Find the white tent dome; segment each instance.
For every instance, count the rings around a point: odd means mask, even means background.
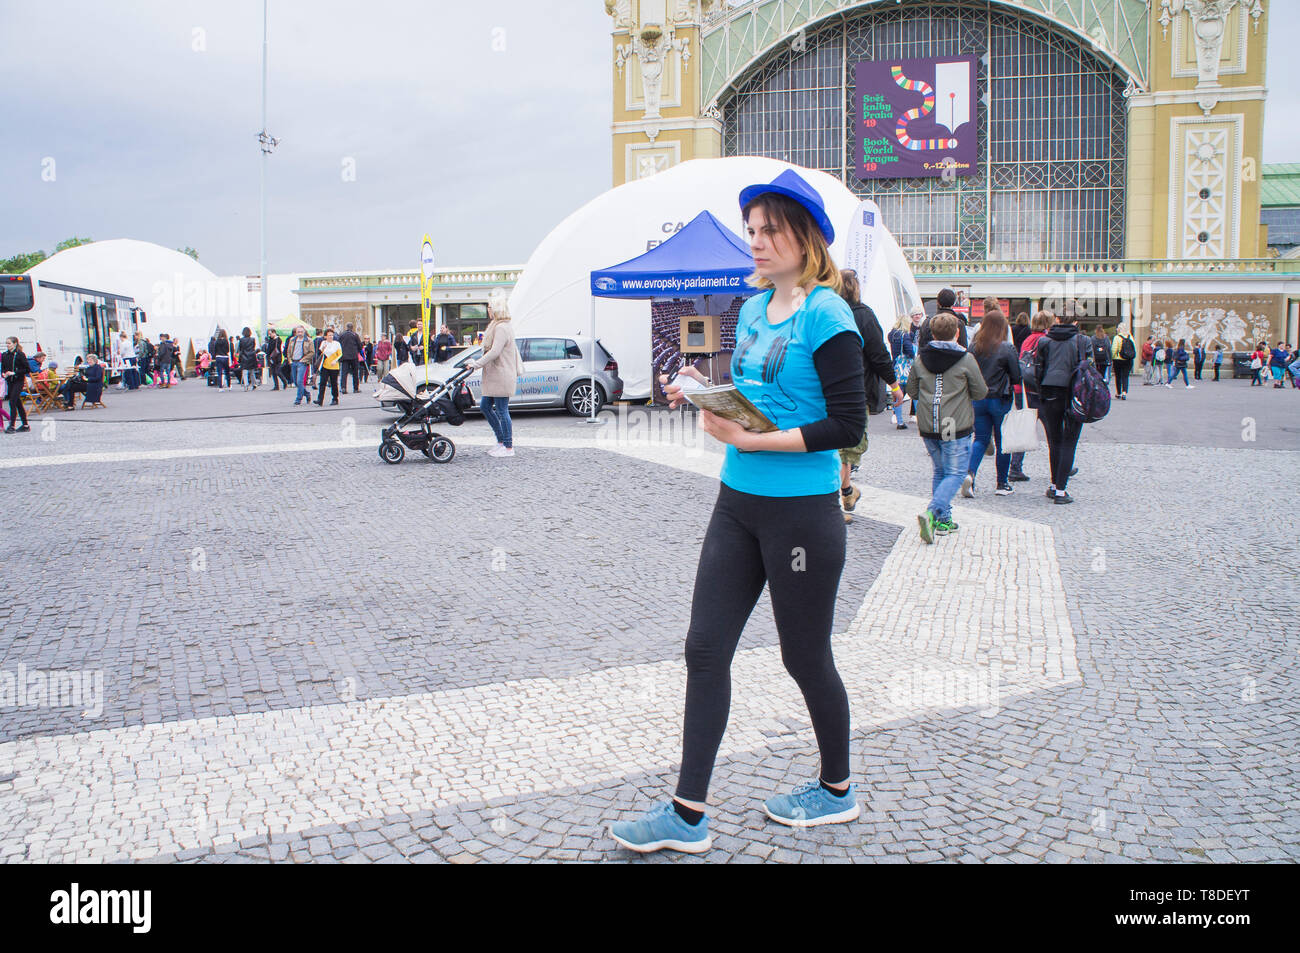
[[[184,356],[187,342],[192,339],[197,347],[206,342],[215,325],[253,324],[256,314],[248,315],[248,296],[243,279],[219,279],[213,272],[186,254],[153,243],[130,239],[111,239],[65,249],[30,269],[32,281],[45,281],[132,297],[136,306],[146,311],[146,323],[141,328],[155,340],[161,331],[178,340]]]
[[[94,242],[64,250],[34,266],[29,273],[34,278],[100,291],[127,295],[135,298],[137,306],[148,310],[155,294],[154,285],[160,281],[171,282],[177,277],[182,281],[210,281],[216,277],[210,270],[188,255],[153,243],[130,239],[115,239]]]
[[[760,156],[690,160],[651,177],[624,184],[602,194],[567,217],[536,247],[513,291],[509,305],[519,334],[589,334],[591,305],[589,272],[629,260],[668,238],[703,210],[708,211],[743,238],[743,222],[737,196],[749,184],[771,181],[785,169],[793,168],[819,192],[837,232],[831,255],[842,263],[848,226],[859,201],[836,177]],[[619,362],[625,397],[637,400],[651,395],[650,301],[596,299],[596,335]],[[892,269],[913,293],[916,285],[895,240],[886,231],[873,273],[863,284],[863,300],[874,309],[882,324],[892,326],[896,312],[889,276]]]

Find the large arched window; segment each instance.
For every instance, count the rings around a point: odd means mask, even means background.
[[[1125,76],[1081,40],[1035,18],[980,0],[960,3],[924,2],[866,8],[829,22],[765,58],[723,102],[723,154],[771,156],[840,176],[850,190],[880,203],[886,223],[910,257],[916,260],[1104,259],[1124,257],[1126,120]],[[857,117],[852,93],[855,63],[868,60],[933,57],[978,54],[978,173],[947,182],[939,178],[859,181],[850,148]]]

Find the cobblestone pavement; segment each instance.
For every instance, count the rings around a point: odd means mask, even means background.
[[[597,429],[557,414],[518,415],[515,460],[486,459],[487,427],[478,420],[453,433],[461,451],[449,466],[413,459],[388,467],[374,453],[380,414],[358,396],[336,411],[263,414],[278,396],[185,389],[109,397],[111,415],[56,415],[53,431],[0,440],[0,489],[29,527],[2,567],[0,672],[48,685],[47,672],[102,674],[102,696],[0,706],[0,860],[372,861],[637,860],[604,837],[604,825],[666,795],[675,777],[684,669],[680,654],[698,545],[716,490],[716,448],[675,431],[678,415],[636,413]],[[733,713],[711,793],[715,848],[705,856],[653,855],[649,862],[1300,860],[1297,743],[1296,549],[1283,533],[1297,468],[1294,409],[1228,381],[1226,392],[1141,391],[1085,436],[1070,508],[1049,505],[1037,480],[1006,499],[979,493],[956,507],[961,532],[927,548],[916,539],[914,517],[929,468],[918,437],[876,417],[836,620],[836,655],[851,697],[863,818],[854,824],[796,832],[765,821],[761,799],[818,770],[806,712],[780,661],[766,597],[749,626],[736,662]],[[217,403],[235,418],[168,422],[167,415],[198,417]]]

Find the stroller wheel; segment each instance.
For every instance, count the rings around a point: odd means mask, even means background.
[[[436,437],[430,446],[429,456],[434,462],[441,463],[446,463],[452,460],[456,452],[454,444],[450,439],[443,437]]]
[[[400,442],[393,440],[384,440],[379,447],[379,455],[386,463],[393,464],[397,464],[401,463],[405,455],[405,451],[403,446]]]

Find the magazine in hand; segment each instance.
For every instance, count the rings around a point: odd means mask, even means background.
[[[724,418],[737,422],[748,431],[759,433],[775,432],[780,429],[768,418],[732,384],[709,387],[683,387],[683,397],[697,407]]]

